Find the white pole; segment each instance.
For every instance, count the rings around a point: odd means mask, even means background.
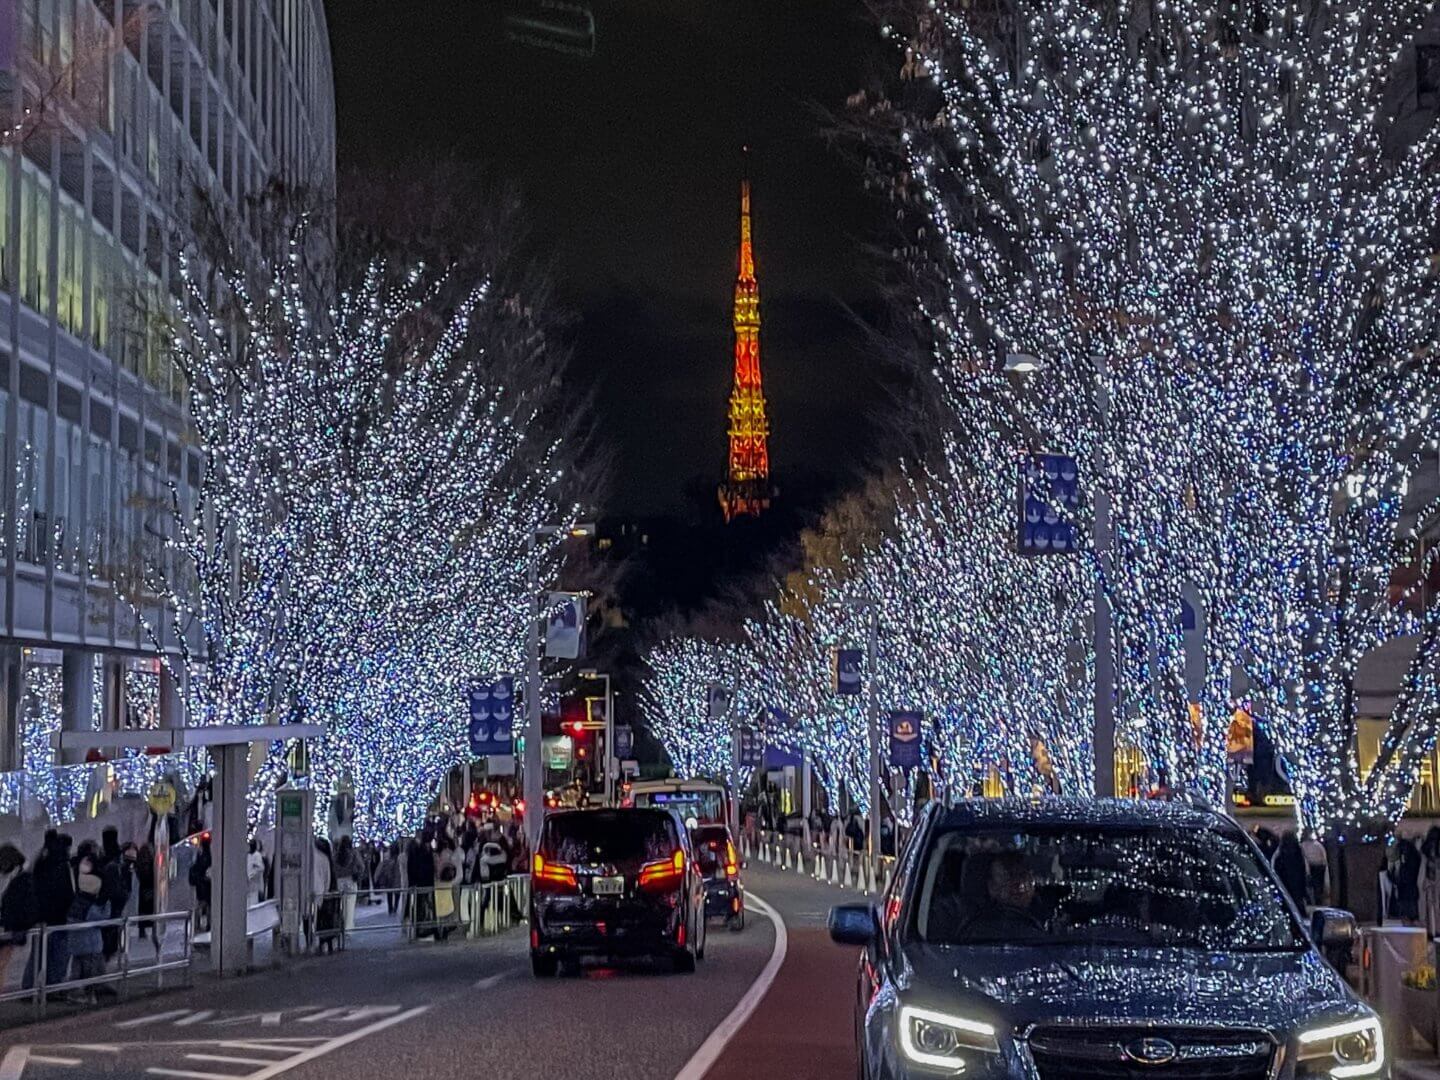
[[[881,865],[880,826],[883,795],[880,773],[881,754],[879,725],[877,656],[878,652],[878,606],[874,600],[867,600],[864,605],[868,608],[869,620],[867,647],[868,679],[868,704],[867,711],[870,801],[871,805],[871,821],[869,833],[869,847],[871,862],[871,881],[878,881]]]

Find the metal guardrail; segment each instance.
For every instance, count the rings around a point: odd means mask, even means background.
[[[842,838],[838,845],[831,843],[828,836],[816,843],[799,834],[762,831],[752,836],[742,830],[741,853],[745,859],[754,859],[785,871],[792,871],[841,888],[852,888],[864,893],[881,893],[888,886],[893,873],[895,856],[881,856],[879,881],[871,881],[870,862],[867,852],[850,849],[847,841]]]
[[[17,950],[8,967],[10,971],[23,970],[28,985],[10,989],[6,981],[0,981],[0,1002],[30,999],[43,1019],[50,996],[118,983],[122,990],[130,980],[152,977],[163,987],[165,972],[182,971],[188,986],[193,955],[192,913],[183,911],[33,928],[26,934],[26,951]],[[70,978],[68,969],[56,983],[48,981],[50,963],[58,951],[66,952],[68,940],[77,933],[100,933],[107,929],[118,930],[118,951],[100,973],[86,977]],[[147,926],[153,932],[142,938],[138,930]]]
[[[495,936],[511,929],[526,919],[529,900],[529,875],[512,875],[501,881],[477,884],[332,892],[312,896],[308,922],[310,949],[334,940],[343,947],[348,936],[392,932],[409,941],[426,936],[447,936],[455,932],[466,938]],[[358,902],[360,897],[399,898],[392,913],[387,902],[385,913],[362,911]],[[437,914],[446,898],[440,894],[448,894],[449,915]]]

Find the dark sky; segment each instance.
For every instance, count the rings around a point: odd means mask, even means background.
[[[519,185],[542,247],[553,253],[563,298],[578,311],[575,378],[595,390],[600,435],[616,452],[616,478],[606,511],[613,514],[671,513],[685,508],[685,491],[715,486],[723,473],[725,409],[731,374],[730,294],[735,271],[740,145],[752,145],[757,258],[762,294],[762,360],[773,429],[771,453],[776,482],[792,500],[813,501],[864,468],[876,432],[877,365],[845,310],[878,311],[861,246],[876,216],[850,167],[824,143],[822,109],[840,110],[847,95],[864,84],[878,41],[859,4],[840,0],[592,0],[598,31],[593,58],[569,57],[506,41],[498,15],[529,0],[329,0],[341,160],[435,152],[474,161]]]

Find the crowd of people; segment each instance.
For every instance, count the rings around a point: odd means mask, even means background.
[[[88,839],[76,845],[71,837],[52,828],[45,833],[40,851],[30,863],[13,844],[0,845],[0,986],[17,954],[26,948],[35,927],[77,927],[49,934],[45,953],[44,986],[102,977],[112,967],[121,947],[120,928],[83,925],[130,916],[154,915],[154,853],[133,843],[120,844],[116,828],[105,828],[98,843]],[[37,971],[39,950],[27,950],[22,986],[26,989],[34,987],[41,973]],[[107,985],[93,985],[75,990],[72,994],[89,999],[116,992]],[[140,924],[142,937],[148,928]]]

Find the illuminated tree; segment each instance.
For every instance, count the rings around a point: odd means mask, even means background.
[[[677,635],[661,641],[648,650],[644,658],[648,671],[640,695],[640,710],[646,726],[664,748],[677,777],[729,777],[732,767],[732,722],[753,726],[755,714],[755,674],[752,656],[744,646],[732,642]],[[711,686],[721,687],[731,695],[729,710],[724,716],[711,716],[709,694]]]

